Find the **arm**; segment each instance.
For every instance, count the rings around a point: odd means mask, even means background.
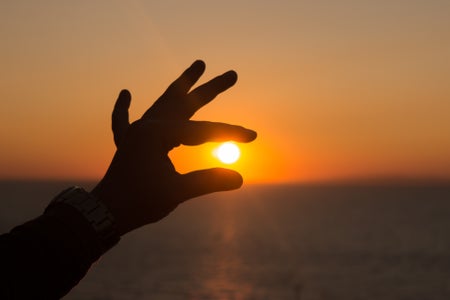
[[[64,295],[83,278],[92,263],[102,254],[98,246],[99,240],[95,232],[79,212],[68,207],[61,206],[50,211],[37,218],[15,228],[9,233],[0,236],[0,299],[59,299]]]
[[[142,118],[130,124],[128,120],[128,109],[132,95],[124,89],[120,94],[113,112],[113,132],[117,150],[104,177],[90,194],[109,210],[115,219],[116,229],[116,242],[123,235],[136,228],[159,220],[165,217],[181,203],[191,198],[214,192],[239,188],[242,184],[242,178],[240,174],[232,170],[217,168],[196,171],[186,174],[178,174],[168,156],[168,151],[179,145],[197,145],[210,141],[234,140],[241,142],[249,142],[256,138],[256,133],[243,127],[220,123],[189,120],[196,111],[234,84],[238,78],[234,71],[227,72],[192,90],[190,90],[204,72],[205,66],[202,61],[197,61],[175,80],[163,94],[144,114]],[[82,214],[68,204],[50,206],[42,216],[14,229],[9,233],[0,237],[0,249],[2,264],[2,288],[0,298],[5,299],[40,298],[53,299],[62,297],[85,275],[91,264],[107,250],[102,239]]]

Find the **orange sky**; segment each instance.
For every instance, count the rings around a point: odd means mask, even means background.
[[[258,140],[242,147],[243,157],[233,168],[242,172],[247,182],[287,182],[379,177],[450,178],[450,2],[446,1],[263,1],[140,1],[0,1],[0,100],[0,178],[100,178],[107,167],[114,150],[110,128],[110,113],[118,92],[127,87],[133,94],[131,119],[138,118],[180,72],[199,57],[207,63],[207,69],[201,83],[229,69],[235,69],[239,75],[238,84],[195,115],[195,119],[214,120],[240,124],[258,131]],[[211,156],[212,144],[199,147],[178,149],[171,155],[180,171],[221,165]]]

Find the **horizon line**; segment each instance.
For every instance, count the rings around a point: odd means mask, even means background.
[[[450,186],[450,178],[442,177],[418,177],[396,176],[383,176],[375,177],[348,178],[313,180],[261,181],[244,181],[244,186],[249,185],[255,186],[256,185],[292,185],[315,186],[396,186]],[[0,178],[0,183],[14,182],[43,183],[48,183],[52,182],[57,183],[86,183],[91,184],[100,182],[101,179],[97,178],[45,178],[21,177],[11,177],[9,178]]]

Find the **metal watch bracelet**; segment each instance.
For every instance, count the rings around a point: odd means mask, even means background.
[[[120,238],[118,234],[114,217],[106,206],[94,196],[82,188],[77,186],[73,186],[63,191],[53,199],[46,209],[46,211],[59,204],[65,204],[70,206],[77,210],[90,224],[99,238],[104,248],[103,251],[104,252],[116,244]]]

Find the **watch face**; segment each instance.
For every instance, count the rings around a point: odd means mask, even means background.
[[[117,243],[120,238],[118,234],[116,224],[113,216],[106,206],[92,195],[80,187],[72,187],[65,190],[55,197],[47,209],[51,209],[54,205],[61,204],[69,205],[77,210],[92,226],[103,246],[102,253],[103,253]]]

